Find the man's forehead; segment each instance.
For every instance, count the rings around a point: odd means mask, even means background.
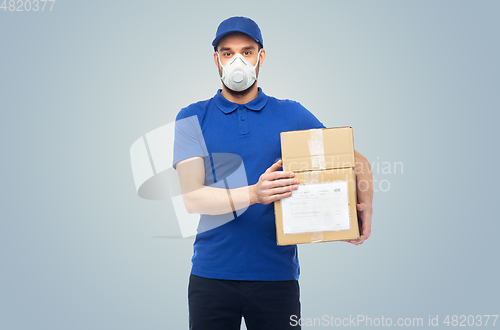
[[[258,44],[254,39],[247,35],[242,33],[232,33],[222,38],[218,45],[218,48],[222,49],[223,47],[224,49],[231,48],[257,48]]]

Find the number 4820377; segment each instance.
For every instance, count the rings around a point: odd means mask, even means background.
[[[53,6],[56,0],[4,0],[1,5],[0,9],[4,10],[4,12],[9,11],[43,11],[48,8],[48,11],[52,11]],[[50,6],[46,7],[47,3],[51,3]]]

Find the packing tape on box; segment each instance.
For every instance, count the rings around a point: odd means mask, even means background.
[[[323,140],[323,133],[321,129],[310,129],[310,139],[308,140],[309,148],[312,164],[312,168],[316,170],[322,170],[326,169]]]
[[[323,240],[323,232],[315,232],[311,233],[311,243],[322,242]]]
[[[303,183],[304,185],[318,183],[320,182],[320,172],[318,171],[309,171],[303,173]]]

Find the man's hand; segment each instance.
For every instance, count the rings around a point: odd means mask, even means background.
[[[251,204],[255,203],[268,204],[281,199],[292,196],[292,191],[298,189],[298,180],[293,178],[294,177],[294,173],[290,171],[277,171],[282,165],[282,160],[279,160],[270,167],[260,176],[259,180],[255,185],[251,186]]]
[[[371,232],[372,206],[365,203],[356,204],[358,217],[361,221],[361,233],[360,238],[353,240],[346,240],[346,242],[356,245],[360,245],[370,236]]]

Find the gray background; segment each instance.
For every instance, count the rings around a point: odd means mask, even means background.
[[[133,142],[148,132],[173,120],[182,106],[212,97],[220,86],[212,56],[211,42],[218,24],[227,17],[241,14],[252,18],[261,26],[267,55],[258,83],[268,95],[300,101],[327,126],[353,126],[356,148],[380,169],[374,168],[376,182],[372,237],[360,247],[338,242],[299,246],[303,318],[366,316],[374,318],[427,317],[439,315],[440,324],[446,315],[500,314],[498,275],[498,186],[497,161],[500,57],[499,34],[500,1],[183,1],[56,1],[51,12],[0,12],[0,85],[2,172],[0,219],[0,329],[187,329],[187,286],[193,239],[168,239],[179,232],[171,202],[143,200],[136,194],[128,153]],[[404,170],[393,165],[401,161]]]

